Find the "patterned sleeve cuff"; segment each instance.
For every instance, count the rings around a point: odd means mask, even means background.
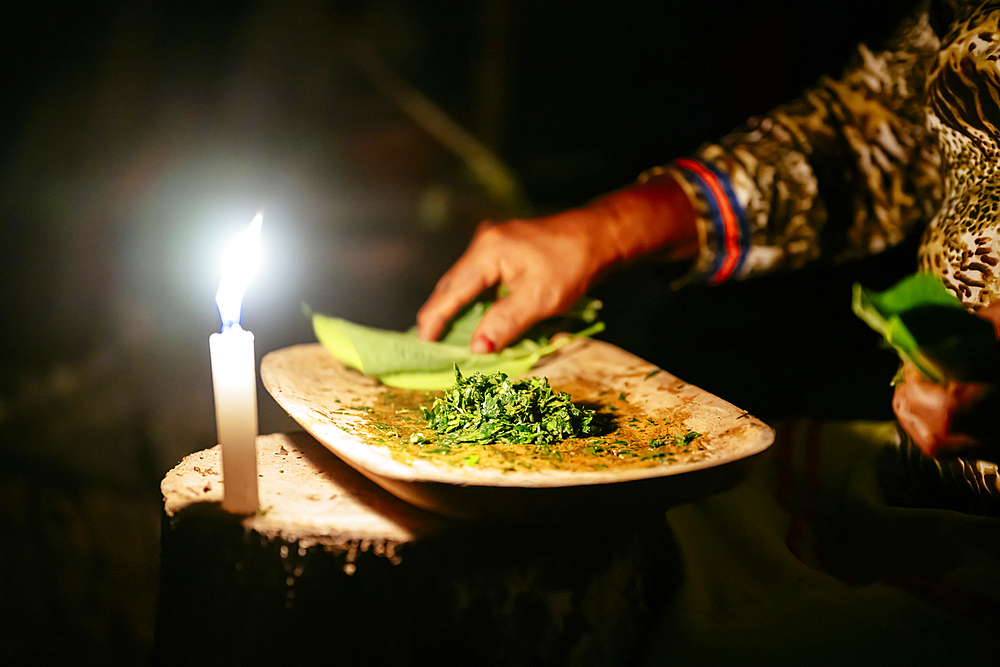
[[[715,285],[733,277],[741,276],[751,242],[751,234],[746,210],[738,200],[729,176],[712,164],[689,158],[680,158],[668,167],[657,167],[644,173],[638,181],[645,182],[654,177],[670,174],[678,182],[687,194],[696,212],[700,250],[697,260],[688,275],[680,280],[681,284],[700,282]]]

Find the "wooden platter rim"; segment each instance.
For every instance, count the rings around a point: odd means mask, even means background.
[[[704,460],[688,463],[662,463],[650,467],[591,471],[504,471],[438,465],[422,461],[406,463],[392,459],[387,447],[369,443],[351,428],[365,418],[365,412],[349,408],[372,400],[387,388],[371,378],[346,367],[317,342],[295,345],[270,352],[262,359],[260,371],[263,384],[279,405],[312,436],[338,456],[367,475],[387,478],[398,483],[438,483],[451,485],[530,488],[535,487],[576,487],[671,477],[722,466],[763,453],[774,441],[774,431],[769,426],[729,403],[609,343],[589,338],[571,343],[539,363],[528,375],[546,375],[553,382],[592,371],[604,375],[609,389],[626,391],[638,400],[653,401],[667,407],[684,405],[698,409],[688,422],[694,430],[707,431],[709,446],[720,450]]]

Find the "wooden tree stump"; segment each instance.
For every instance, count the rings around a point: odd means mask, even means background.
[[[617,521],[572,517],[535,524],[462,522],[426,512],[395,498],[353,470],[306,433],[264,435],[257,439],[262,512],[245,518],[223,511],[219,447],[189,455],[164,478],[161,487],[165,499],[161,539],[161,585],[154,658],[159,665],[253,665],[305,658],[333,664],[362,659],[369,664],[560,665],[626,665],[636,655],[658,611],[673,593],[680,578],[680,557],[662,512],[625,511]]]

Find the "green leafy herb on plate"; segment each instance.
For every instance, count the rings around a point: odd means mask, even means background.
[[[594,432],[593,420],[595,412],[575,405],[568,393],[552,391],[547,379],[534,377],[513,382],[503,371],[491,374],[476,373],[464,377],[456,367],[454,386],[424,411],[429,427],[444,437],[441,442],[456,444],[474,443],[484,445],[492,443],[531,444],[544,451],[552,444],[567,438],[586,437]]]

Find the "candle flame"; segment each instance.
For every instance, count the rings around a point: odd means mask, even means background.
[[[243,298],[246,288],[259,265],[261,256],[260,235],[262,223],[262,213],[257,213],[248,227],[235,238],[226,248],[222,260],[223,270],[219,288],[216,295],[216,300],[222,321],[222,328],[224,332],[233,327],[239,328]]]

